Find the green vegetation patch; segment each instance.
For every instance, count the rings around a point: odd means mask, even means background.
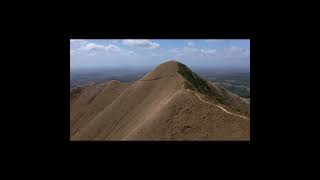
[[[181,63],[178,63],[178,73],[182,75],[184,78],[188,80],[195,89],[201,93],[210,96],[208,97],[213,97],[217,99],[218,101],[223,102],[225,99],[225,97],[221,96],[217,91],[210,87],[206,81],[201,78],[196,74],[191,71],[187,66]]]

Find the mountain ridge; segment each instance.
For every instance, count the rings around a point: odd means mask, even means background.
[[[187,66],[177,61],[169,61],[159,65],[140,79],[128,85],[120,90],[118,95],[114,95],[113,99],[98,107],[105,106],[97,111],[93,111],[92,116],[82,121],[87,123],[81,123],[76,126],[71,123],[71,130],[70,134],[71,140],[204,140],[246,140],[250,139],[250,124],[239,117],[233,116],[222,111],[217,107],[212,107],[200,101],[193,93],[195,92],[199,93],[210,101],[213,101],[229,107],[223,107],[230,111],[234,111],[235,107],[242,107],[241,99],[225,90],[201,78],[190,70]],[[249,107],[246,103],[244,108],[240,109],[238,113],[245,116],[250,114]],[[100,95],[100,97],[96,96],[91,103],[95,104],[90,107],[98,106],[98,98],[103,102],[104,96]],[[70,101],[70,106],[74,108],[74,101]],[[107,84],[122,84],[119,82],[109,83]],[[223,95],[225,99],[216,98]],[[110,88],[104,92],[109,94]],[[201,116],[199,112],[205,113]],[[99,94],[104,94],[101,90]],[[198,109],[198,112],[193,110]]]

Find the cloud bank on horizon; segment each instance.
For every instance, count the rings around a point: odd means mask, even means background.
[[[118,67],[129,66],[134,67],[151,66],[155,66],[163,62],[170,60],[177,60],[191,67],[234,68],[250,68],[250,40],[212,39],[140,39],[70,39],[70,64],[71,68],[100,67]]]

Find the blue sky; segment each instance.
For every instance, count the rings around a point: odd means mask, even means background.
[[[223,69],[234,68],[250,68],[250,40],[231,40],[221,39],[217,40],[211,39],[104,39],[97,40],[93,39],[70,39],[70,63],[71,69],[79,68],[104,67],[122,67],[126,66],[131,67],[154,66],[169,60],[177,60],[191,67],[225,68]]]

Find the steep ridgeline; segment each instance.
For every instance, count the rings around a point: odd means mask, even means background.
[[[225,93],[223,93],[223,90],[216,87],[211,84],[207,81],[203,79],[193,72],[185,65],[181,63],[178,63],[179,68],[178,71],[188,82],[188,87],[190,87],[194,90],[196,90],[203,94],[215,99],[221,103],[225,103],[227,97]]]
[[[181,63],[178,63],[179,68],[178,71],[186,80],[186,85],[185,87],[198,92],[205,96],[204,98],[208,100],[222,105],[226,108],[236,112],[240,112],[247,116],[250,114],[250,110],[248,106],[249,102],[247,101],[235,94],[230,92],[220,85],[213,83],[203,79],[193,72],[185,65]]]

